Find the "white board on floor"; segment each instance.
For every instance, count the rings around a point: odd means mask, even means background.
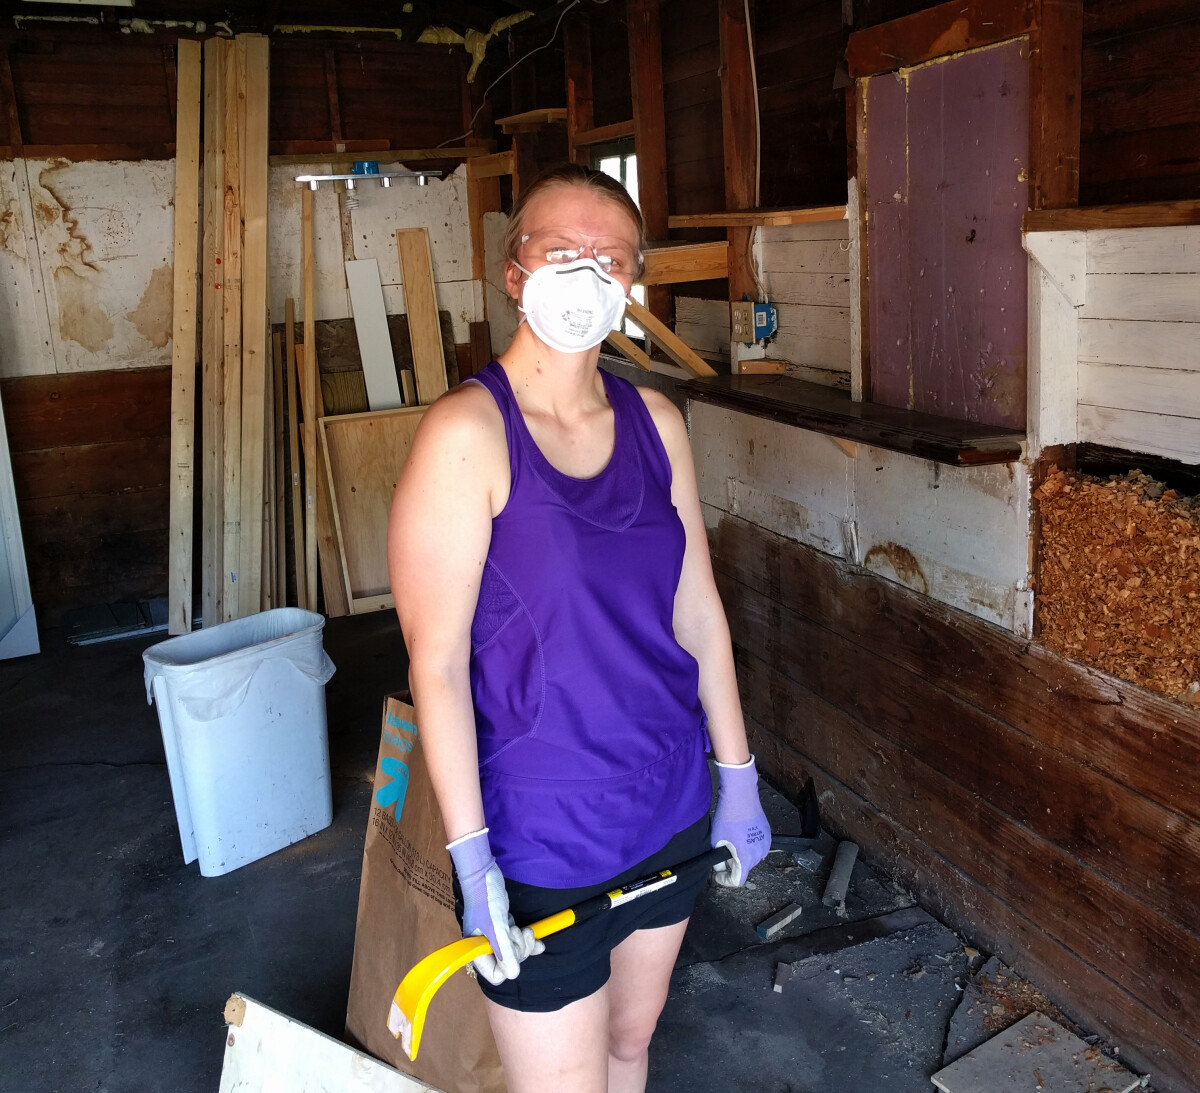
[[[403,406],[388,327],[378,263],[376,259],[345,261],[346,275],[355,327],[365,379],[369,406],[372,411],[397,408]]]
[[[226,1004],[226,1044],[219,1093],[323,1093],[334,1090],[344,1093],[437,1093],[429,1086],[377,1060],[241,994],[234,994]]]
[[[1028,1093],[1038,1090],[1056,1093],[1087,1093],[1105,1089],[1115,1093],[1129,1093],[1141,1084],[1140,1078],[1044,1015],[1035,1011],[1003,1032],[982,1044],[930,1078],[933,1084],[944,1093]]]

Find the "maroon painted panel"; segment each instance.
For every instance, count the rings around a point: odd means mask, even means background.
[[[914,70],[908,80],[911,243],[913,409],[1018,429],[1025,426],[1026,382],[1026,260],[1022,247],[1021,220],[1028,201],[1028,41],[1019,40]]]
[[[868,84],[867,143],[868,229],[872,399],[944,416],[1016,428],[1025,426],[1026,376],[1026,263],[1021,244],[1021,217],[1028,204],[1028,44],[1022,39],[909,71],[903,84],[893,75],[874,77]],[[895,97],[904,98],[906,125],[897,125]]]
[[[870,316],[870,400],[910,409],[910,303],[908,222],[907,137],[907,97],[904,83],[894,74],[890,73],[867,80],[866,121],[866,167],[868,219],[868,289]]]

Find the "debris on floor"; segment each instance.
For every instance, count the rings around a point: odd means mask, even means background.
[[[758,924],[756,931],[761,938],[772,941],[782,930],[800,917],[803,909],[799,903],[792,903],[769,918]]]
[[[846,896],[854,864],[857,858],[859,849],[856,843],[843,841],[837,847],[832,868],[822,898],[822,903],[827,907],[834,907],[844,914]]]
[[[1034,493],[1040,513],[1042,538],[1037,600],[1038,638],[1049,648],[1130,681],[1194,705],[1200,705],[1200,497],[1182,497],[1139,470],[1102,479],[1054,467]]]
[[[933,1075],[931,1080],[942,1093],[1079,1093],[1129,1093],[1143,1084],[1141,1079],[1040,1012],[1035,1011]]]

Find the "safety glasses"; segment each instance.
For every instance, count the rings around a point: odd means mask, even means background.
[[[616,238],[589,238],[568,228],[545,228],[521,237],[521,246],[529,255],[551,264],[569,263],[583,257],[592,257],[605,273],[635,277],[641,272],[642,254],[626,242]]]

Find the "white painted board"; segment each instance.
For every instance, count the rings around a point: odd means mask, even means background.
[[[1094,230],[1087,233],[1087,273],[1127,273],[1172,274],[1200,272],[1200,225]]]
[[[0,162],[0,377],[54,373],[56,369],[40,257],[38,250],[25,159]]]
[[[429,1093],[432,1087],[239,993],[231,998],[225,1014],[239,1010],[240,1022],[228,1025],[219,1093],[357,1093]]]
[[[932,1076],[932,1083],[944,1093],[1032,1093],[1039,1090],[1056,1093],[1093,1093],[1102,1089],[1115,1093],[1129,1093],[1140,1085],[1141,1079],[1038,1011],[1034,1012]]]
[[[1079,321],[1079,360],[1083,362],[1124,365],[1134,367],[1149,366],[1200,371],[1200,323],[1135,320],[1083,319]]]
[[[1193,464],[1200,464],[1200,425],[1194,417],[1145,413],[1140,411],[1080,404],[1078,414],[1079,440],[1170,458]]]
[[[388,328],[378,264],[375,259],[345,261],[346,277],[365,380],[369,407],[373,411],[397,408],[403,405]]]

